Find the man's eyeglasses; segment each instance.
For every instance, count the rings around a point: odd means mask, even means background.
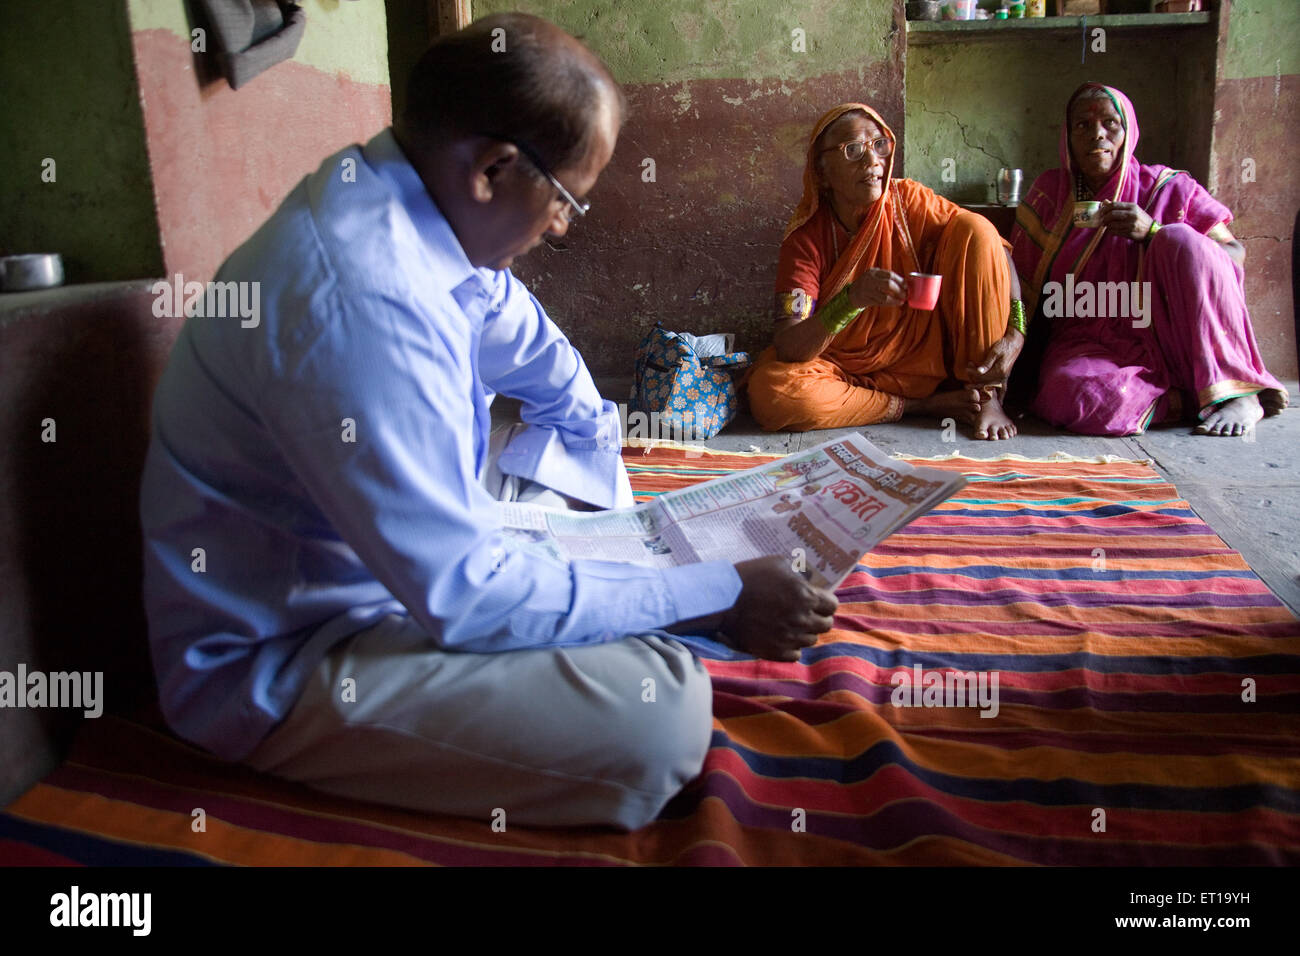
[[[866,153],[868,146],[881,159],[888,159],[893,150],[893,145],[888,138],[882,137],[869,142],[858,140],[850,141],[819,151],[823,153],[839,150],[848,162],[859,162]]]
[[[567,208],[563,212],[566,222],[571,223],[576,216],[585,216],[590,208],[590,203],[580,201],[574,198],[556,178],[534,150],[524,142],[510,137],[497,134],[488,134],[490,138],[510,143],[518,148],[549,181],[558,191],[567,204]]]

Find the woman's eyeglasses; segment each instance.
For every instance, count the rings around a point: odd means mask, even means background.
[[[869,142],[861,140],[848,141],[820,151],[822,153],[839,150],[848,162],[859,162],[866,154],[868,146],[876,156],[882,159],[888,159],[892,152],[894,146],[888,138],[882,137]]]

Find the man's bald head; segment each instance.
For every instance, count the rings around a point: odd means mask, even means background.
[[[509,13],[485,17],[456,33],[439,38],[423,55],[409,79],[406,106],[397,126],[404,139],[417,148],[438,148],[450,137],[498,134],[527,142],[551,169],[562,169],[586,155],[597,120],[612,111],[620,128],[627,112],[624,96],[605,65],[575,38],[545,20],[525,14]]]

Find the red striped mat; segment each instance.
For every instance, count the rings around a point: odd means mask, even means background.
[[[327,797],[220,763],[152,728],[107,717],[87,722],[66,763],[0,814],[0,860],[11,863],[460,864],[1093,864],[1166,865],[1297,864],[1300,851],[1300,624],[1163,479],[1145,464],[952,460],[928,463],[964,472],[972,481],[956,497],[878,546],[843,584],[837,626],[798,663],[706,660],[715,688],[713,745],[702,773],[654,824],[633,834],[593,831],[492,830],[486,823],[432,817]],[[742,468],[763,459],[662,449],[625,451],[634,487],[642,497]],[[985,676],[986,706],[943,706],[951,674]],[[917,691],[897,685],[904,675],[919,682]]]

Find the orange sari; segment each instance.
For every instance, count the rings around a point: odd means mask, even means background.
[[[863,110],[893,143],[896,137],[876,111],[860,103],[843,103],[822,116],[809,137],[802,199],[787,227],[781,249],[776,292],[786,317],[809,316],[867,269],[881,267],[903,275],[915,271],[943,275],[939,304],[933,311],[883,306],[866,309],[811,362],[782,363],[770,347],[761,354],[747,381],[750,406],[757,421],[767,430],[845,427],[899,419],[906,399],[928,397],[947,379],[959,379],[968,361],[978,361],[1006,331],[1010,291],[1009,269],[1003,248],[1010,249],[984,217],[966,211],[915,181],[892,178],[894,152],[886,163],[883,192],[851,236],[839,223],[823,193],[816,171],[816,143],[824,130],[848,111]]]

